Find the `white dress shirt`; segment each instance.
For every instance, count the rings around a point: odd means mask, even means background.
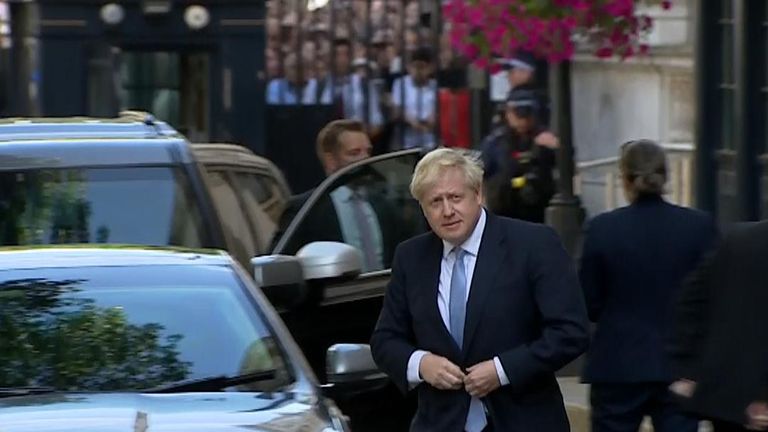
[[[392,95],[394,106],[402,110],[404,115],[413,119],[420,120],[434,119],[437,97],[437,83],[433,78],[425,85],[417,87],[409,74],[395,80],[393,84]],[[403,149],[420,148],[430,150],[436,146],[436,137],[433,131],[421,132],[407,126],[403,135],[404,140],[401,144]],[[400,140],[400,134],[396,138]]]
[[[270,80],[267,89],[267,103],[273,105],[312,105],[318,102],[316,97],[317,87],[317,81],[314,79],[309,79],[303,87],[299,88],[282,78]]]
[[[381,111],[380,91],[373,80],[368,80],[368,86],[369,90],[367,95],[363,92],[365,80],[359,74],[350,74],[334,86],[330,85],[332,81],[328,80],[322,92],[320,99],[320,103],[325,104],[332,104],[334,99],[331,88],[336,94],[336,98],[342,98],[344,113],[344,118],[357,120],[363,122],[367,122],[368,125],[376,127],[383,125],[384,121],[383,115]],[[366,96],[368,99],[368,116],[366,120],[365,105]]]
[[[445,329],[450,329],[449,313],[450,295],[450,283],[456,255],[451,252],[455,246],[443,240],[443,251],[439,281],[437,304]],[[477,223],[471,235],[460,247],[466,251],[464,262],[467,278],[466,301],[468,300],[478,254],[487,219],[485,209],[482,209]],[[417,350],[410,356],[407,367],[407,379],[412,389],[423,381],[419,373],[420,360],[429,352],[421,350]],[[497,356],[493,359],[500,384],[505,385],[509,384],[509,380]],[[472,403],[478,403],[477,399],[473,398]]]

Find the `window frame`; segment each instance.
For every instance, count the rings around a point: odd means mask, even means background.
[[[292,238],[303,224],[312,210],[324,195],[328,195],[329,191],[339,186],[339,182],[352,173],[359,170],[360,168],[385,161],[416,156],[417,162],[425,152],[420,149],[408,149],[362,160],[346,167],[334,173],[323,181],[312,193],[297,213],[275,245],[272,254],[282,254]],[[364,273],[362,276],[370,275],[389,274],[390,268]]]

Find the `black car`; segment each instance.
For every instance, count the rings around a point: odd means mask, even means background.
[[[154,430],[215,431],[347,431],[346,421],[334,403],[325,398],[304,357],[264,295],[234,260],[224,253],[197,250],[159,249],[114,246],[7,248],[0,251],[0,430],[8,432],[33,431],[150,431]],[[335,384],[324,386],[326,392],[355,392],[383,383],[366,346],[340,345],[329,349],[329,370]]]

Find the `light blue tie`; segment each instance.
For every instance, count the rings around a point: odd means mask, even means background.
[[[463,336],[466,313],[467,285],[466,270],[464,264],[464,259],[466,252],[462,249],[458,247],[453,250],[456,257],[452,272],[450,288],[449,313],[450,321],[450,332],[460,349],[463,345]]]
[[[467,252],[457,246],[454,250],[456,257],[451,278],[449,308],[450,331],[459,348],[463,347],[463,337],[466,314],[467,292],[467,279],[464,261]],[[479,399],[472,397],[465,425],[466,432],[480,432],[486,426],[487,422],[483,406]]]

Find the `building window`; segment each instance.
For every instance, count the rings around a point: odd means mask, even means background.
[[[122,84],[121,101],[121,109],[136,109],[150,111],[159,119],[178,127],[179,121],[180,96],[179,91],[180,87],[179,54],[172,52],[125,52],[123,59],[121,77]]]
[[[9,48],[11,44],[10,31],[10,13],[8,3],[7,1],[0,0],[0,49],[5,48]]]
[[[720,44],[720,54],[721,64],[720,68],[719,91],[721,103],[721,131],[720,148],[725,149],[734,149],[734,134],[733,125],[734,121],[735,93],[736,83],[734,67],[734,7],[733,0],[722,0],[719,20]]]
[[[763,102],[764,128],[765,150],[768,154],[768,56],[763,56],[763,66],[761,88],[761,98]],[[763,17],[761,25],[762,31],[762,53],[768,52],[768,6],[763,5]]]

